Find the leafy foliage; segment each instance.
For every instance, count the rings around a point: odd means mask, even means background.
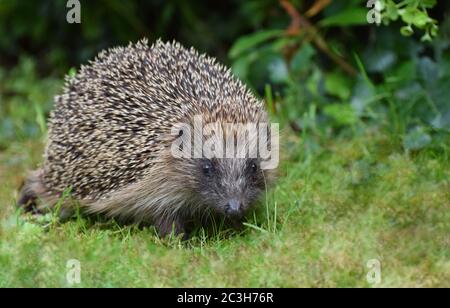
[[[427,10],[432,8],[437,4],[437,0],[409,0],[396,3],[391,0],[381,0],[378,4],[384,23],[387,24],[400,18],[406,25],[401,28],[401,33],[406,36],[411,36],[414,32],[413,26],[426,32],[422,37],[422,41],[430,41],[436,36],[438,31],[437,20],[430,17]]]
[[[71,72],[102,49],[146,36],[151,40],[158,38],[179,40],[183,43],[214,55],[231,66],[234,72],[267,101],[275,118],[289,126],[297,133],[314,129],[314,136],[328,136],[339,133],[352,134],[359,133],[367,127],[383,128],[392,133],[392,138],[406,149],[415,151],[446,140],[450,124],[448,96],[449,72],[450,19],[446,13],[450,4],[433,0],[375,1],[356,0],[346,1],[318,0],[314,1],[258,0],[217,2],[203,1],[140,1],[126,2],[117,0],[82,3],[82,24],[68,24],[65,19],[66,12],[65,1],[23,1],[5,0],[0,2],[0,32],[9,34],[0,36],[0,95],[1,103],[0,146],[5,147],[11,140],[38,136],[45,131],[45,120],[64,73]],[[381,25],[369,24],[367,19],[375,8],[381,15]]]
[[[323,8],[323,18],[319,18],[314,24],[304,16],[298,8],[292,6],[287,10],[294,25],[296,19],[301,20],[294,34],[291,27],[283,32],[279,29],[266,29],[239,38],[231,49],[229,55],[232,60],[234,72],[273,103],[272,111],[279,120],[289,124],[296,131],[307,130],[311,123],[305,120],[305,115],[314,110],[314,127],[325,128],[316,132],[327,135],[330,131],[339,132],[349,128],[354,134],[368,126],[387,129],[406,150],[416,150],[441,143],[443,139],[448,140],[450,120],[449,85],[449,58],[447,54],[449,48],[448,31],[444,21],[443,33],[437,38],[437,21],[428,16],[428,10],[436,5],[436,1],[406,1],[396,4],[391,1],[381,1],[377,4],[385,25],[377,27],[373,25],[364,29],[365,37],[356,28],[349,32],[345,29],[368,22],[361,9],[361,1],[349,1],[345,6],[336,1]],[[408,27],[414,26],[425,30],[426,42],[435,37],[431,44],[423,44],[424,36],[420,39],[396,30],[403,25],[387,25],[396,19],[394,9]]]
[[[16,67],[10,71],[0,68],[0,149],[5,148],[13,141],[23,141],[29,138],[38,138],[46,132],[46,122],[45,118],[51,108],[53,101],[53,96],[59,89],[62,84],[61,80],[49,77],[44,79],[40,79],[36,71],[36,63],[30,58],[26,57],[22,57]]]

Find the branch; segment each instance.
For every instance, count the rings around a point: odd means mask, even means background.
[[[319,30],[315,26],[310,23],[308,19],[302,16],[292,4],[287,0],[280,0],[280,4],[291,18],[291,22],[290,26],[286,29],[286,34],[294,36],[300,34],[301,31],[304,31],[312,36],[312,40],[315,46],[329,57],[333,61],[343,70],[348,74],[355,77],[358,73],[356,69],[342,58],[334,53],[330,48],[325,39],[320,35]]]
[[[305,14],[306,17],[312,17],[316,15],[331,3],[331,0],[316,0],[316,1],[313,5]]]

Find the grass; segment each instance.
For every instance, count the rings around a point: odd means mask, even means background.
[[[450,287],[450,144],[448,135],[443,137],[439,145],[435,144],[414,152],[405,151],[403,136],[408,112],[397,106],[393,97],[387,97],[392,107],[376,121],[380,127],[364,124],[358,119],[338,137],[330,133],[333,127],[319,127],[314,103],[302,119],[305,129],[299,134],[287,133],[281,137],[284,142],[279,180],[262,201],[259,212],[246,223],[243,231],[220,230],[208,238],[201,232],[185,243],[175,238],[163,240],[158,237],[152,228],[143,229],[119,226],[112,222],[95,222],[79,216],[61,224],[53,214],[37,218],[20,214],[14,206],[17,190],[27,173],[41,162],[46,133],[45,116],[51,107],[51,98],[61,86],[61,80],[48,78],[43,81],[34,73],[33,61],[23,59],[10,75],[0,73],[0,213],[0,287],[68,287],[66,262],[75,258],[81,265],[81,283],[73,286],[80,287],[413,287]],[[372,285],[366,278],[371,272],[370,264],[374,259],[381,263],[381,282]],[[271,88],[267,86],[266,93],[269,105],[273,104]]]
[[[362,136],[349,138],[330,138],[315,151],[308,150],[307,144],[289,134],[279,180],[262,203],[256,219],[251,219],[241,233],[220,232],[209,238],[199,235],[184,244],[176,239],[160,240],[152,229],[140,229],[109,224],[93,223],[82,217],[63,223],[51,220],[47,226],[17,213],[14,207],[15,192],[27,171],[35,167],[41,160],[43,145],[41,140],[13,142],[0,153],[0,287],[66,287],[66,262],[71,259],[80,260],[81,267],[81,287],[344,287],[417,287],[450,286],[450,159],[448,151],[423,151],[416,153],[405,153],[388,134],[369,129]],[[381,261],[381,280],[379,284],[370,284],[366,278],[369,271],[367,264],[372,258]]]

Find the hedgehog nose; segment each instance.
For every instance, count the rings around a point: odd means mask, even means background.
[[[239,200],[235,199],[230,199],[225,208],[225,213],[230,216],[235,217],[240,217],[241,215],[241,203]]]

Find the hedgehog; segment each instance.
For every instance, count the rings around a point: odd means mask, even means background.
[[[77,73],[66,77],[62,94],[55,96],[53,109],[48,120],[48,137],[42,165],[28,176],[19,195],[18,205],[28,211],[44,213],[58,206],[61,217],[69,217],[79,208],[83,213],[103,216],[121,222],[154,225],[161,236],[189,234],[191,226],[202,226],[212,219],[219,219],[233,226],[240,226],[248,213],[254,210],[258,201],[274,178],[275,168],[262,168],[263,158],[259,155],[226,156],[215,155],[225,140],[234,146],[240,131],[232,124],[252,124],[260,128],[269,121],[264,104],[228,69],[213,58],[198,52],[193,48],[188,49],[176,42],[163,42],[159,40],[150,46],[146,38],[125,47],[116,47],[100,52],[95,59],[80,68]],[[223,133],[209,138],[215,142],[208,156],[198,146],[191,150],[192,132],[188,133],[186,128],[193,128],[195,118],[203,120],[200,131],[208,124]],[[248,149],[256,138],[273,151],[270,128],[264,128],[268,134],[264,137],[247,134],[248,138],[243,143]],[[187,156],[174,155],[174,148]],[[202,133],[197,141],[207,141]],[[62,199],[69,191],[70,198]]]

